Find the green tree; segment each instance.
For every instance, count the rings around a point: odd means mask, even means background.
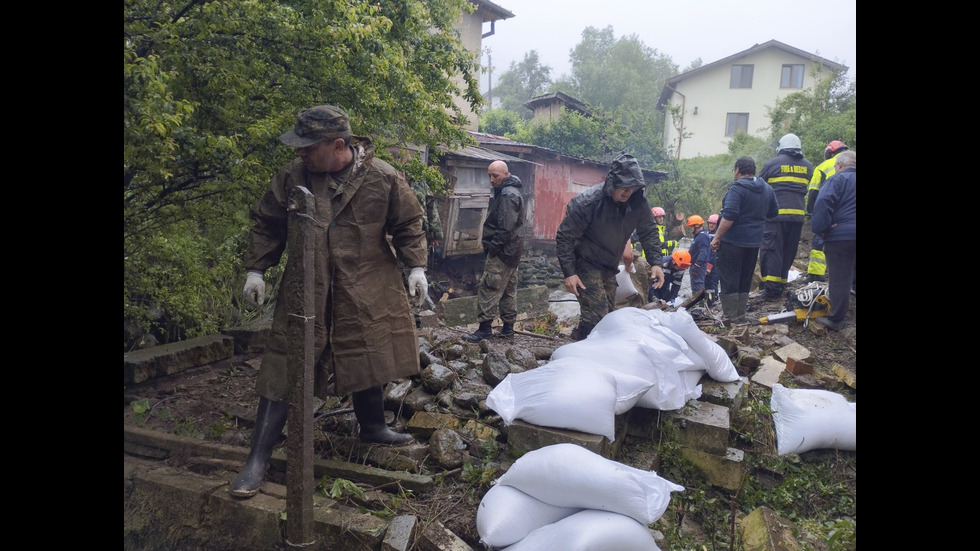
[[[158,319],[181,320],[189,337],[208,332],[213,325],[226,322],[240,293],[227,291],[224,279],[187,278],[183,287],[168,286],[153,276],[170,266],[186,274],[202,263],[199,250],[226,251],[218,260],[233,265],[232,281],[240,279],[240,259],[249,206],[261,195],[271,176],[293,153],[278,143],[277,136],[293,125],[297,111],[321,103],[341,104],[351,116],[354,133],[375,136],[381,155],[393,144],[460,145],[470,141],[465,129],[465,116],[453,100],[463,96],[473,109],[479,109],[478,59],[462,45],[454,26],[462,14],[475,8],[464,0],[281,0],[208,1],[126,0],[124,7],[124,317],[147,331]],[[163,316],[148,313],[159,308]]]
[[[583,30],[582,39],[571,52],[571,80],[574,85],[572,95],[578,99],[611,112],[621,108],[624,112],[642,111],[657,112],[656,103],[661,90],[668,79],[678,73],[678,68],[669,57],[646,45],[634,34],[615,39],[612,25],[600,30],[590,26]]]
[[[480,116],[479,127],[479,131],[482,132],[500,136],[511,136],[517,133],[524,122],[518,113],[501,107],[484,111]]]
[[[767,109],[767,115],[770,121],[771,139],[774,148],[780,136],[788,132],[796,133],[800,137],[803,147],[804,156],[816,165],[824,159],[824,148],[831,140],[840,140],[856,151],[856,82],[850,79],[844,73],[836,73],[817,82],[812,88],[786,96]],[[816,73],[811,76],[816,79]]]
[[[499,107],[516,113],[524,120],[528,120],[533,116],[533,112],[523,105],[531,98],[546,92],[551,83],[551,66],[541,65],[536,49],[524,54],[522,61],[518,62],[512,61],[508,69],[499,76],[497,86],[487,94],[492,94],[495,104]]]

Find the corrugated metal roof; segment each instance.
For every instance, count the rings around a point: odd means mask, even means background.
[[[476,146],[466,146],[461,149],[455,150],[450,150],[439,147],[440,155],[447,155],[474,160],[485,161],[491,162],[497,160],[502,160],[509,163],[514,162],[531,163],[531,161],[515,157],[499,152]]]
[[[515,141],[502,136],[485,133],[469,131],[469,134],[474,137],[477,141],[483,145],[503,145],[510,146],[525,147],[532,151],[536,150],[567,159],[573,159],[580,162],[606,166],[608,163],[593,159],[564,154],[556,150],[532,144],[527,144]],[[657,182],[668,179],[668,173],[664,171],[645,169],[641,169],[646,177],[653,177],[654,182]],[[503,155],[501,152],[496,155]]]

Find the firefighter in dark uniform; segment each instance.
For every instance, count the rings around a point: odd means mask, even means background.
[[[806,193],[814,169],[812,163],[803,156],[799,137],[789,132],[780,138],[776,156],[767,161],[757,176],[765,180],[774,191],[779,205],[778,215],[766,221],[759,257],[759,263],[764,299],[771,300],[782,298],[790,269],[796,256],[804,222]]]

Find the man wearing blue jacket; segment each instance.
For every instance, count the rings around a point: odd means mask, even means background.
[[[823,238],[829,281],[828,296],[830,300],[830,311],[827,316],[818,318],[818,322],[833,330],[841,330],[845,325],[844,319],[848,311],[850,292],[856,269],[856,151],[846,150],[837,155],[835,162],[835,175],[828,179],[821,186],[814,205],[811,220],[812,231]]]
[[[774,190],[762,179],[756,177],[756,163],[750,156],[738,158],[734,167],[734,181],[723,199],[719,226],[711,242],[711,249],[719,252],[717,261],[720,279],[720,300],[723,312],[723,320],[727,325],[744,322],[746,306],[767,219],[778,215],[779,206]]]

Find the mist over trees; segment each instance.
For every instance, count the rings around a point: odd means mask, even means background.
[[[556,150],[566,154],[607,162],[623,151],[634,155],[644,168],[667,171],[670,179],[646,190],[650,202],[671,211],[708,214],[717,212],[731,179],[731,169],[735,159],[749,154],[760,164],[775,155],[778,138],[790,131],[802,139],[805,156],[815,164],[823,160],[823,149],[830,140],[840,139],[854,149],[856,142],[856,83],[841,74],[822,80],[812,89],[788,95],[768,109],[769,136],[763,139],[739,133],[730,141],[729,154],[677,161],[662,145],[664,117],[655,105],[668,78],[702,67],[702,58],[696,59],[681,71],[671,58],[646,45],[635,34],[616,38],[612,26],[601,29],[588,27],[583,31],[581,40],[570,53],[571,71],[552,82],[542,82],[541,77],[551,72],[550,67],[542,67],[537,52],[532,50],[500,76],[493,97],[507,97],[507,103],[481,112],[480,130]],[[551,92],[562,92],[589,106],[590,117],[568,109],[549,122],[535,123],[530,120],[532,113],[522,105],[534,96]],[[531,75],[536,75],[533,88],[514,84],[532,82]]]

